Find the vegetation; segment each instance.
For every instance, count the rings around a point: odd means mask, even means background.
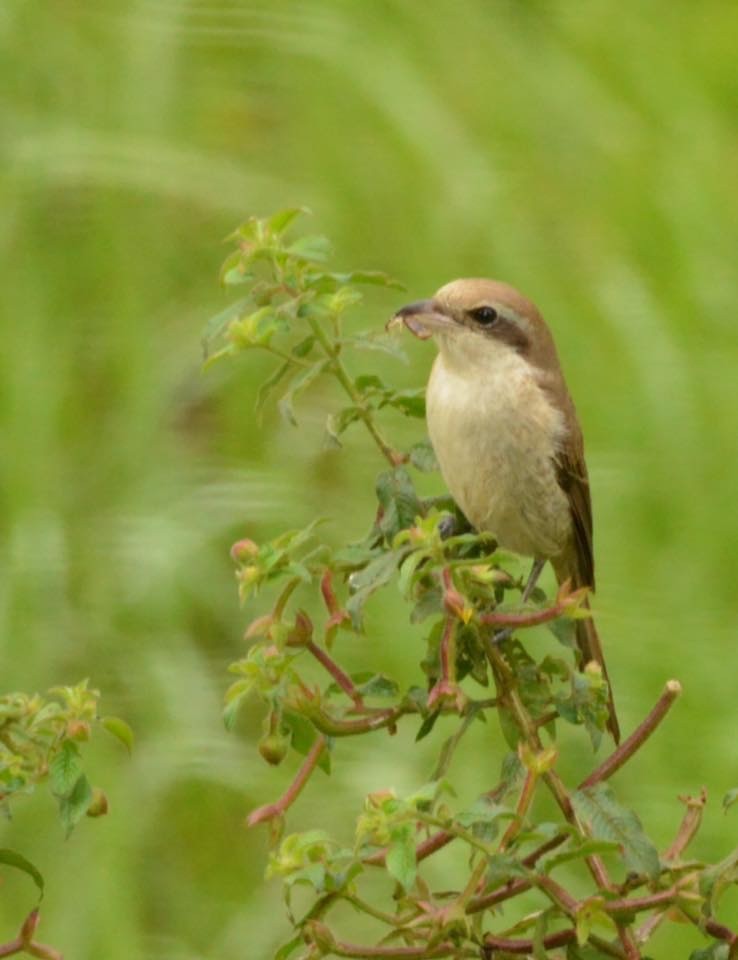
[[[400,0],[108,3],[30,4],[7,0],[0,13],[2,324],[0,355],[0,625],[3,690],[42,691],[89,676],[106,712],[125,717],[137,734],[132,759],[100,736],[82,745],[84,771],[109,797],[110,813],[64,837],[47,786],[17,800],[0,841],[38,867],[46,881],[39,938],[72,958],[270,958],[286,937],[280,882],[263,883],[268,828],[245,829],[245,815],[285,794],[304,759],[291,748],[281,766],[267,768],[254,746],[262,736],[263,710],[254,696],[242,702],[233,734],[221,723],[226,664],[245,655],[242,627],[266,608],[270,593],[238,609],[228,549],[239,537],[263,544],[326,515],[342,518],[313,531],[332,550],[365,537],[376,507],[377,449],[357,422],[341,435],[342,451],[323,443],[327,415],[349,405],[334,379],[320,377],[295,402],[297,429],[265,403],[261,426],[253,414],[257,387],[279,361],[255,349],[202,373],[197,337],[203,319],[231,303],[214,285],[225,236],[243,216],[306,202],[316,213],[308,229],[332,237],[340,264],[358,264],[402,278],[408,292],[362,285],[365,300],[345,314],[345,334],[381,329],[398,305],[428,295],[453,276],[478,275],[508,279],[538,303],[553,329],[584,430],[593,492],[598,589],[594,602],[625,732],[636,729],[670,676],[685,688],[662,727],[612,781],[619,803],[636,809],[657,851],[666,851],[680,829],[679,795],[710,796],[692,855],[716,863],[736,843],[736,808],[723,813],[719,800],[735,783],[735,437],[738,433],[735,251],[738,247],[735,42],[738,8],[724,2],[623,4],[487,0],[426,5]],[[424,783],[459,718],[447,711],[417,744],[417,716],[403,716],[393,737],[380,733],[337,742],[330,781],[318,769],[288,813],[289,833],[322,828],[346,841],[365,796],[387,785],[407,799]],[[348,675],[372,667],[407,690],[417,679],[429,623],[410,624],[400,591],[390,584],[374,593],[364,612],[367,641],[341,628],[334,654]],[[479,780],[479,758],[498,753],[495,717],[471,724],[454,753],[452,811],[467,810],[498,772]],[[353,377],[377,372],[400,391],[425,383],[433,347],[411,341],[407,366],[385,354],[358,352],[349,361]],[[21,872],[0,864],[0,942],[10,941],[36,900],[33,883]],[[560,719],[558,773],[572,787],[606,757],[607,739],[594,760],[587,735]],[[653,958],[681,957],[710,943],[693,924],[662,923],[649,943]],[[432,889],[457,888],[467,866],[457,841],[422,862]],[[406,452],[422,438],[421,421],[387,405],[377,415],[391,445]],[[342,905],[337,927],[348,942],[373,943],[374,922]],[[547,648],[566,658],[543,626],[525,631],[525,646],[537,660]],[[305,586],[299,596],[321,644],[325,606]],[[436,475],[407,467],[421,499],[444,493]],[[738,929],[738,893],[730,886],[719,903],[722,923]],[[542,785],[536,795],[550,823],[557,814]],[[540,908],[539,892],[519,898],[529,912]],[[361,882],[382,884],[376,867]],[[339,574],[333,589],[347,603]]]
[[[684,856],[700,825],[706,795],[685,799],[686,811],[676,837],[661,858],[634,811],[620,805],[608,781],[643,745],[681,691],[678,681],[669,681],[652,712],[622,745],[571,789],[558,774],[558,720],[585,727],[596,750],[607,722],[607,687],[597,663],[578,668],[554,650],[535,660],[517,634],[547,622],[561,645],[574,648],[573,620],[589,613],[581,606],[586,592],[563,584],[552,603],[539,591],[525,608],[514,602],[526,583],[505,569],[511,561],[485,533],[442,534],[455,508],[417,494],[410,470],[434,470],[433,450],[421,442],[404,451],[391,446],[378,422],[378,411],[391,406],[410,416],[424,416],[422,392],[396,389],[376,374],[351,375],[346,358],[355,350],[398,352],[382,335],[344,333],[344,312],[362,299],[359,284],[390,284],[381,273],[335,273],[326,268],[328,245],[323,237],[290,238],[297,209],[244,223],[233,235],[236,249],[223,265],[222,281],[247,292],[210,324],[205,342],[223,340],[211,360],[264,349],[279,361],[259,390],[259,405],[278,390],[281,415],[296,426],[295,397],[321,377],[335,379],[349,404],[328,415],[325,435],[334,445],[350,424],[363,424],[389,467],[376,480],[377,509],[365,539],[333,548],[318,537],[317,520],[304,530],[288,531],[261,545],[243,538],[232,547],[242,602],[266,590],[273,594],[271,608],[248,625],[249,650],[230,670],[238,677],[226,694],[226,723],[232,727],[242,701],[256,693],[267,708],[258,752],[269,765],[280,765],[292,748],[305,757],[291,785],[278,800],[250,812],[248,824],[269,823],[273,844],[268,873],[283,879],[287,909],[297,934],[275,954],[279,960],[327,957],[390,958],[561,956],[637,958],[665,918],[692,923],[715,940],[712,947],[692,953],[693,958],[734,956],[738,950],[738,935],[716,919],[721,894],[738,878],[738,848],[713,867]],[[404,798],[382,785],[366,796],[349,844],[344,833],[313,829],[284,836],[286,814],[318,767],[330,774],[331,756],[343,738],[395,731],[409,717],[417,717],[416,741],[429,736],[443,714],[458,718],[452,734],[440,743],[429,780]],[[375,669],[374,646],[364,632],[364,607],[377,591],[391,583],[398,585],[413,623],[424,623],[426,650],[419,677],[407,688]],[[496,713],[500,728],[476,763],[479,780],[489,784],[470,806],[455,806],[454,754],[471,725]],[[468,871],[457,887],[434,888],[423,874],[424,861],[453,843],[463,848]],[[377,922],[380,940],[364,945],[345,940],[332,923],[334,912],[344,903]],[[332,654],[342,630],[363,638],[367,670],[350,674]],[[363,875],[374,867],[385,869],[391,892],[365,896]],[[319,629],[301,604],[304,593],[319,593],[325,608]],[[499,917],[500,903],[514,911],[517,898],[533,889],[543,904]],[[538,789],[545,786],[558,808],[556,820],[541,816]],[[314,893],[307,909],[296,913],[292,894],[301,885]],[[591,875],[589,889],[577,894],[582,879],[566,873],[576,863]],[[306,661],[323,667],[325,683],[315,683],[304,670]]]

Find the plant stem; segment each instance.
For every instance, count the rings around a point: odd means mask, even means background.
[[[279,800],[267,805],[258,808],[251,812],[247,819],[247,826],[251,827],[259,823],[265,822],[282,815],[295,802],[314,770],[326,745],[326,737],[321,734],[316,739],[292,783]]]
[[[627,739],[594,771],[580,784],[579,789],[590,787],[609,778],[628,761],[631,757],[645,742],[664,718],[676,699],[681,693],[682,688],[679,682],[675,680],[669,680],[666,684],[662,694],[654,707],[645,719]]]
[[[678,860],[699,829],[707,799],[707,791],[703,786],[698,797],[694,798],[690,797],[681,798],[687,807],[675,839],[663,855],[663,859],[668,862]]]
[[[360,417],[383,455],[393,467],[398,466],[404,459],[403,455],[394,450],[385,440],[374,422],[371,412],[366,406],[363,398],[357,390],[340,357],[338,351],[325,332],[319,320],[311,316],[309,323],[316,338],[327,357],[331,360],[331,365],[335,375],[341,385],[356,407]]]
[[[304,646],[335,680],[338,685],[354,703],[356,707],[360,709],[364,706],[362,697],[354,685],[350,678],[330,655],[316,644],[313,640],[309,640]]]

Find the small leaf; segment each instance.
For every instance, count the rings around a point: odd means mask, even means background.
[[[259,421],[265,405],[270,395],[274,389],[284,378],[289,371],[293,368],[293,364],[286,360],[284,363],[277,367],[269,377],[261,383],[257,390],[255,406],[255,412]]]
[[[103,717],[101,722],[104,729],[113,736],[117,738],[126,748],[129,754],[133,751],[134,735],[130,726],[124,720],[113,716]]]
[[[410,448],[409,455],[410,461],[415,468],[423,472],[432,472],[438,470],[439,466],[432,446],[429,440],[425,440],[414,445]]]
[[[364,697],[387,698],[395,698],[399,692],[399,686],[397,682],[381,674],[376,674],[361,684],[358,688],[358,692]]]
[[[299,373],[292,381],[288,389],[279,401],[278,406],[280,413],[285,420],[294,426],[297,426],[297,420],[295,416],[293,403],[297,395],[304,390],[320,376],[328,364],[329,360],[321,360]]]
[[[379,524],[383,534],[391,541],[399,531],[413,526],[416,518],[423,515],[423,506],[417,495],[410,475],[404,467],[398,467],[393,470],[384,472],[379,475],[376,482],[376,494],[383,511]]]
[[[65,829],[65,833],[68,837],[77,823],[86,813],[93,799],[93,790],[85,775],[81,774],[68,794],[60,798],[59,803],[60,818]]]
[[[78,747],[72,742],[68,740],[61,745],[60,750],[52,760],[49,767],[50,778],[52,791],[59,797],[65,797],[72,791],[81,773],[81,761]]]
[[[331,247],[330,243],[326,237],[319,235],[308,235],[299,238],[286,249],[287,253],[294,257],[307,262],[323,262],[327,260],[331,253]]]
[[[723,809],[725,813],[738,799],[738,788],[733,788],[724,795],[722,802]]]
[[[405,287],[385,273],[378,271],[357,270],[347,273],[334,273],[330,275],[340,284],[367,284],[392,288],[404,291]]]
[[[345,607],[350,615],[354,629],[358,632],[362,631],[363,617],[363,609],[367,599],[377,590],[389,582],[394,575],[401,556],[394,552],[387,552],[380,555],[363,569],[351,575],[349,579],[349,585],[352,593]]]
[[[235,302],[208,320],[201,334],[201,341],[205,359],[209,358],[211,345],[224,331],[231,321],[241,316],[249,303],[249,298],[245,297]]]
[[[304,941],[302,935],[298,935],[280,947],[274,955],[273,960],[287,960],[296,950],[304,945]]]
[[[730,945],[723,941],[715,941],[708,947],[692,951],[689,956],[689,960],[729,960],[730,956]]]
[[[0,862],[23,872],[27,874],[33,881],[39,892],[39,900],[43,898],[44,890],[44,880],[42,874],[33,864],[20,854],[8,848],[2,848],[0,851]]]
[[[612,789],[608,784],[601,783],[589,788],[575,791],[572,795],[572,801],[578,815],[590,824],[594,838],[615,842],[621,847],[626,866],[629,871],[656,879],[660,871],[660,862],[657,850],[645,834],[639,819],[635,813],[619,805]]]
[[[274,214],[265,221],[269,232],[278,236],[284,233],[299,216],[310,213],[309,209],[305,207],[286,208]]]
[[[424,388],[397,391],[392,395],[389,401],[390,405],[401,411],[405,415],[416,418],[424,418],[426,410],[425,393]]]
[[[408,891],[414,882],[417,868],[416,862],[415,831],[412,823],[403,823],[393,828],[390,835],[390,841],[385,861],[388,872],[395,879]]]

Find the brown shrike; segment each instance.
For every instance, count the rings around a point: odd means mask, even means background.
[[[428,382],[426,402],[429,435],[447,488],[473,527],[493,534],[502,548],[533,557],[534,564],[524,597],[528,596],[545,562],[550,560],[559,583],[570,580],[573,587],[595,587],[590,493],[580,424],[562,372],[552,334],[535,305],[506,283],[482,279],[460,279],[443,286],[432,298],[407,305],[395,315],[419,338],[435,337],[439,350]],[[576,620],[576,637],[582,665],[595,660],[610,684],[600,641],[592,618]],[[617,743],[621,735],[610,691],[608,727]]]

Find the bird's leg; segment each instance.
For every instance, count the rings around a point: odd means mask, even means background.
[[[529,577],[522,594],[522,602],[526,603],[529,599],[537,583],[546,561],[537,557],[533,562]]]
[[[522,602],[525,604],[529,599],[537,583],[546,561],[543,559],[537,558],[534,559],[530,573],[522,594]],[[500,643],[507,639],[512,635],[512,628],[506,628],[496,632],[492,638],[492,642],[496,644]]]

